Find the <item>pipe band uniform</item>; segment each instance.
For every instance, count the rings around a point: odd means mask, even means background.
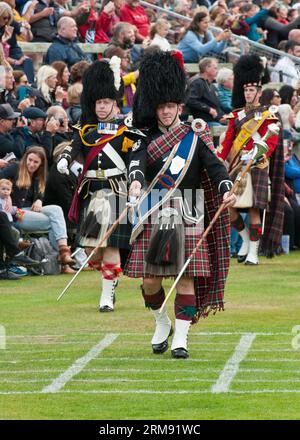
[[[174,303],[175,330],[165,308],[160,309],[165,299],[165,293],[162,285],[163,279],[176,277],[184,263],[195,246],[206,224],[210,222],[222,201],[227,197],[232,186],[231,180],[223,163],[216,156],[211,136],[206,124],[201,121],[194,125],[198,132],[193,132],[192,125],[179,121],[186,93],[186,79],[182,64],[182,59],[175,53],[166,52],[145,56],[140,65],[140,75],[133,107],[133,126],[147,133],[147,138],[138,140],[132,148],[128,179],[130,184],[129,194],[139,197],[134,220],[131,238],[132,248],[124,270],[127,276],[135,278],[143,277],[142,292],[145,305],[153,314],[155,322],[155,330],[151,342],[153,354],[163,354],[168,348],[168,339],[174,333],[171,348],[172,358],[185,358],[189,356],[187,344],[188,333],[192,323],[196,323],[199,319],[224,308],[224,288],[229,266],[229,218],[227,208],[223,211],[209,235],[187,268],[177,285],[177,291]]]
[[[125,208],[127,200],[127,167],[129,155],[128,151],[134,142],[125,136],[128,128],[118,116],[119,111],[117,101],[122,94],[122,87],[120,73],[120,59],[113,56],[109,63],[105,61],[95,61],[86,71],[83,78],[83,89],[81,97],[82,116],[71,146],[64,151],[58,163],[58,170],[61,161],[67,161],[68,165],[79,156],[83,156],[84,162],[83,169],[68,217],[79,226],[80,238],[80,245],[86,249],[87,254],[95,252],[88,263],[102,275],[102,289],[99,302],[99,312],[112,312],[115,307],[115,290],[118,283],[118,277],[122,273],[121,260],[121,254],[128,254],[131,229],[130,222],[125,220],[118,224],[109,237],[102,243],[101,247],[97,247],[111,226]],[[61,162],[63,170],[67,162]]]
[[[259,264],[258,254],[260,249],[263,254],[269,257],[274,255],[280,243],[283,225],[284,183],[284,171],[282,130],[277,134],[273,134],[265,141],[268,151],[262,160],[252,167],[239,189],[238,200],[235,206],[231,210],[231,224],[238,232],[243,241],[238,254],[238,262],[253,266]],[[224,138],[218,150],[218,157],[228,162],[230,175],[234,178],[247,162],[247,154],[252,151],[253,147],[264,143],[263,138],[266,134],[270,125],[275,124],[281,126],[276,106],[262,106],[259,102],[261,96],[264,79],[268,80],[267,69],[262,60],[256,55],[242,55],[234,67],[234,81],[232,102],[237,108],[230,114],[228,127]],[[249,223],[249,229],[245,224],[243,219],[238,209],[248,211]]]

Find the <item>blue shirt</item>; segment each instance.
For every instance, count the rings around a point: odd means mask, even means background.
[[[205,56],[208,52],[212,52],[219,53],[224,49],[226,45],[226,41],[217,42],[214,37],[211,31],[207,31],[207,42],[203,44],[203,37],[193,31],[189,30],[178,44],[178,49],[183,53],[184,62],[189,63],[195,63],[199,61],[200,57]]]

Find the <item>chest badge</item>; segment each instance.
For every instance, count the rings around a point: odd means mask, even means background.
[[[179,156],[175,156],[172,160],[170,167],[170,172],[174,175],[179,174],[179,173],[184,167],[186,160]]]

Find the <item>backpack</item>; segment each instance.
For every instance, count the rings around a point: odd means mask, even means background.
[[[29,257],[33,259],[41,262],[39,266],[33,267],[28,268],[30,273],[34,275],[55,275],[60,273],[60,265],[58,261],[58,253],[52,246],[49,241],[47,237],[42,236],[35,238],[30,237],[31,245],[26,252]]]

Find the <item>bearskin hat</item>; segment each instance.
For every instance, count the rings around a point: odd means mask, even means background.
[[[240,108],[245,106],[244,90],[244,86],[249,85],[260,87],[265,83],[269,81],[269,76],[267,67],[264,64],[264,60],[255,54],[251,55],[244,55],[240,57],[238,61],[235,65],[233,69],[234,75],[234,80],[232,96],[232,104],[233,108]]]
[[[170,52],[163,52],[159,51],[154,53],[145,55],[141,62],[139,72],[139,79],[137,89],[134,97],[133,110],[133,125],[138,128],[151,127],[157,125],[156,116],[156,110],[159,105],[169,102],[183,103],[185,99],[186,85],[186,76],[181,63],[178,58],[178,54],[173,54]]]
[[[106,60],[96,61],[85,71],[82,79],[83,89],[81,97],[81,107],[82,109],[81,124],[92,124],[97,123],[97,117],[95,111],[95,105],[97,100],[109,98],[113,100],[117,100],[122,96],[123,88],[121,87],[120,64],[120,59],[116,56],[107,62]]]

